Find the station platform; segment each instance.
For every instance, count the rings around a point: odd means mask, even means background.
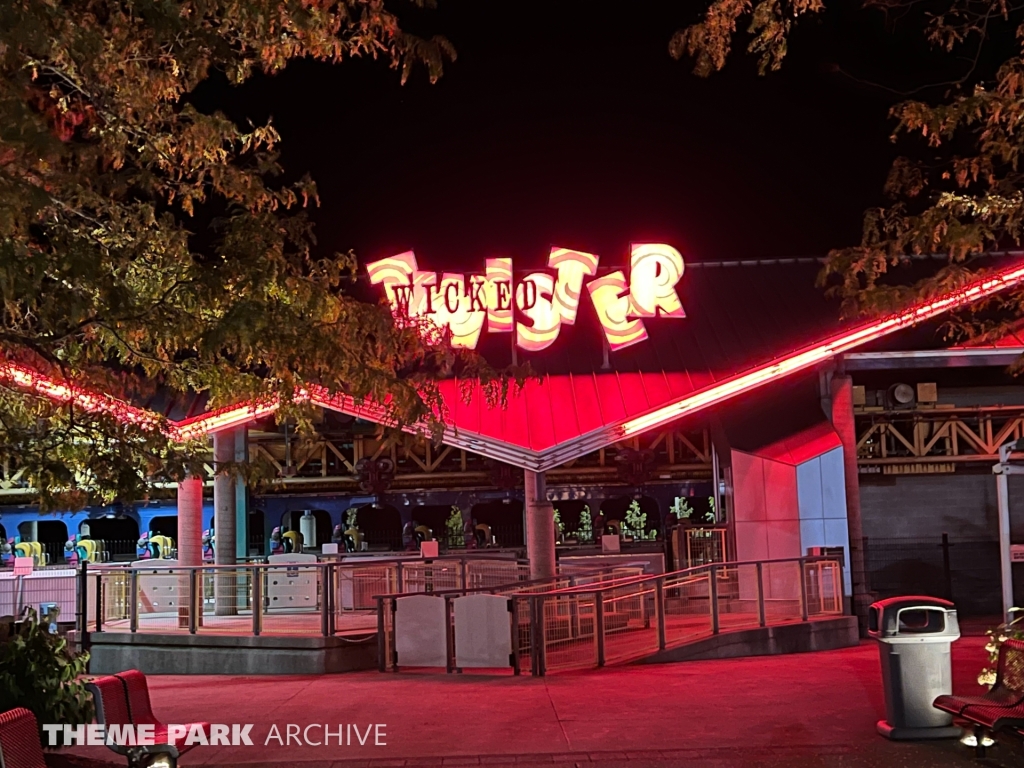
[[[783,768],[892,768],[966,768],[978,765],[971,751],[954,740],[922,743],[892,743],[875,733],[875,722],[885,714],[877,647],[870,641],[842,650],[782,656],[620,667],[539,678],[427,672],[404,674],[356,673],[342,676],[228,677],[164,676],[150,679],[155,713],[164,720],[181,723],[197,718],[221,722],[253,723],[254,747],[198,747],[182,758],[182,767],[265,768],[288,765],[303,768],[411,768],[419,766],[490,766],[564,768]],[[275,723],[283,734],[288,723],[386,723],[386,746],[283,746],[263,740]],[[954,690],[965,694],[982,692],[975,679],[986,662],[983,637],[966,637],[953,644]],[[984,764],[992,767],[1020,765],[1021,754],[1010,746],[999,746]],[[73,748],[73,756],[121,766],[124,762],[101,747]]]

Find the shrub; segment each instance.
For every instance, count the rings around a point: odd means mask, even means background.
[[[49,632],[51,617],[41,622],[36,613],[29,608],[27,618],[10,628],[0,628],[0,701],[4,710],[21,706],[33,712],[39,724],[52,723],[75,725],[91,723],[94,714],[92,699],[79,679],[86,671],[88,653],[75,654],[69,646],[66,638]],[[47,743],[40,729],[41,743],[46,747]]]
[[[991,666],[983,669],[978,678],[978,684],[991,687],[995,684],[997,675],[999,650],[1003,642],[1010,638],[1017,640],[1024,639],[1024,615],[1010,622],[1003,623],[993,630],[986,631],[989,640],[985,648],[988,653]],[[1013,608],[1011,614],[1020,610]]]

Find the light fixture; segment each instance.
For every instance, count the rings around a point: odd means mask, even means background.
[[[972,733],[967,733],[960,739],[960,743],[972,748],[975,748],[979,746],[979,740],[976,734]],[[996,741],[986,734],[983,734],[980,741],[982,747],[990,747],[994,745]]]
[[[177,764],[174,756],[167,752],[157,752],[142,755],[136,764],[141,768],[176,768]]]

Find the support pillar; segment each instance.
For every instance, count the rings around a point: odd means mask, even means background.
[[[546,482],[544,473],[525,470],[525,500],[527,553],[530,564],[531,579],[553,578],[556,574],[554,507],[546,498]]]
[[[177,555],[178,563],[183,566],[202,566],[203,496],[203,484],[201,478],[190,476],[178,484],[177,495],[178,525]],[[186,598],[189,593],[189,579],[187,575],[183,575],[180,580],[179,593],[179,626],[186,629],[189,625],[190,607]],[[201,621],[201,615],[197,620],[197,626]],[[199,601],[193,600],[192,606]]]
[[[837,373],[832,377],[830,386],[831,402],[831,420],[843,446],[847,520],[850,549],[851,587],[854,613],[858,618],[862,633],[866,630],[870,602],[863,548],[863,533],[859,487],[859,476],[857,458],[857,440],[853,407],[852,379],[849,375]]]
[[[1002,463],[996,466],[996,473],[1000,554],[1001,585],[1003,614],[1003,620],[1009,622],[1014,618],[1011,614],[1014,602],[1011,555],[1011,536],[1009,506],[1009,497],[1007,467]]]
[[[177,557],[179,564],[186,566],[200,566],[202,562],[203,498],[203,484],[201,478],[190,476],[178,484],[177,494],[178,526]]]
[[[233,565],[237,563],[236,542],[236,479],[227,469],[235,460],[236,430],[225,430],[213,434],[214,470],[214,503],[215,537],[214,556],[216,565]],[[232,570],[217,571],[214,581],[215,615],[236,615],[236,575]]]
[[[249,538],[250,534],[249,515],[249,491],[245,478],[239,475],[235,480],[236,557],[240,559],[249,557]],[[235,430],[234,453],[234,461],[240,464],[248,462],[248,428],[243,426]]]

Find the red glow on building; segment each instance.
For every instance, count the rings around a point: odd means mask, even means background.
[[[614,393],[598,373],[587,383],[584,377],[548,376],[543,384],[532,382],[521,392],[510,396],[508,410],[490,409],[480,403],[480,391],[467,407],[457,403],[459,382],[442,381],[442,393],[451,412],[444,442],[508,462],[537,469],[547,468],[709,407],[778,379],[813,367],[871,341],[986,298],[1024,281],[1024,266],[1017,264],[951,293],[896,314],[855,327],[709,385],[673,396],[667,390],[655,408],[648,395],[630,394],[644,389],[644,383],[627,390],[628,374],[603,374],[615,382]],[[150,411],[59,380],[12,362],[0,364],[0,379],[61,403],[69,403],[90,412],[108,414],[126,423],[162,430],[176,441],[196,440],[216,431],[236,427],[271,414],[281,406],[276,398],[232,405],[181,421],[166,420]],[[379,423],[390,424],[386,405],[357,401],[352,397],[312,385],[296,391],[296,399]],[[577,413],[575,427],[544,427],[541,420],[532,420],[525,397],[544,398],[552,413]],[[609,408],[609,396],[619,403],[617,411]],[[666,290],[663,302],[670,299]]]

